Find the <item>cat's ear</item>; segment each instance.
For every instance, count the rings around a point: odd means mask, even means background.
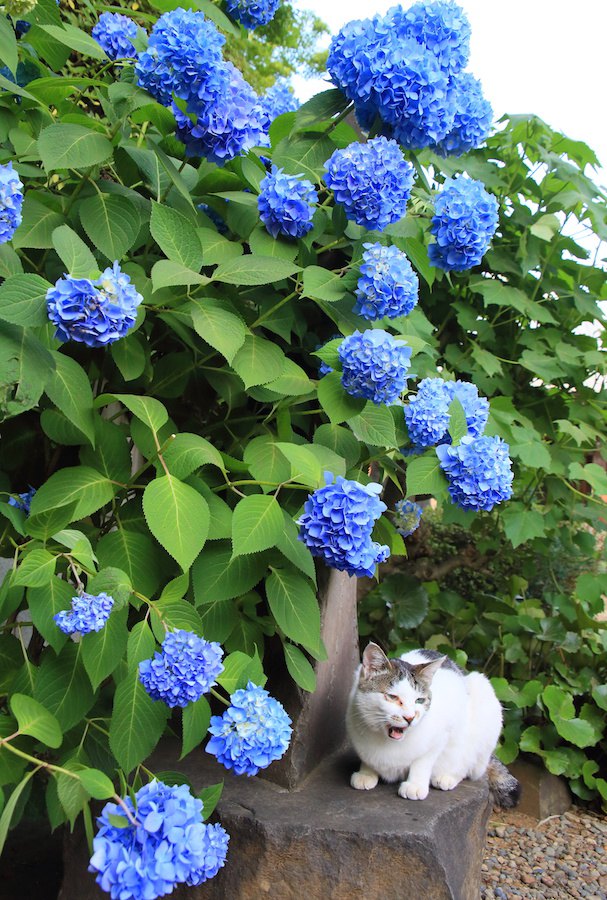
[[[443,656],[428,662],[411,666],[415,678],[430,684],[434,676],[438,670],[448,658]]]
[[[364,677],[368,678],[379,673],[389,671],[391,667],[390,661],[381,648],[376,644],[372,642],[367,645],[364,651],[362,659],[362,669]]]

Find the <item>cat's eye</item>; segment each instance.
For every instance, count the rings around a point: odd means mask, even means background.
[[[393,702],[400,703],[400,699],[397,695],[386,693],[384,695],[387,700]]]
[[[417,704],[424,704],[425,702],[425,698],[421,697],[418,697],[415,702]]]

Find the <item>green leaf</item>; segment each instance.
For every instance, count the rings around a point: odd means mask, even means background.
[[[7,279],[15,275],[23,274],[23,267],[20,258],[10,244],[4,244],[0,246],[0,278]]]
[[[52,234],[57,227],[63,224],[64,220],[63,216],[38,200],[34,192],[30,191],[25,197],[22,212],[22,222],[11,241],[14,248],[27,248],[46,249],[52,247]]]
[[[218,450],[208,441],[196,434],[181,433],[176,435],[163,454],[165,462],[171,473],[175,478],[184,479],[201,466],[210,464],[225,472],[225,466]]]
[[[241,621],[237,607],[231,600],[217,599],[199,607],[203,633],[207,639],[224,643]]]
[[[330,119],[342,112],[347,108],[349,101],[343,92],[338,89],[330,89],[319,93],[306,102],[297,110],[295,118],[297,130],[302,130],[311,125],[316,125],[324,120]]]
[[[67,23],[62,23],[62,26],[52,25],[45,25],[41,24],[39,27],[57,41],[63,44],[71,50],[101,61],[107,62],[108,57],[97,42],[89,35],[79,28]]]
[[[319,381],[317,386],[318,400],[329,418],[333,424],[338,424],[355,416],[365,408],[365,401],[351,396],[343,389],[340,372],[331,372],[322,377]]]
[[[5,15],[0,18],[0,58],[14,75],[16,72],[18,60],[18,52],[16,36],[14,29],[10,23],[8,17]]]
[[[592,689],[592,697],[595,702],[600,709],[607,711],[607,684],[603,684],[597,685]]]
[[[41,587],[29,588],[27,592],[27,601],[33,623],[42,636],[52,647],[58,653],[66,642],[67,636],[60,631],[53,618],[56,613],[70,608],[71,600],[76,593],[75,588],[64,580],[55,576]]]
[[[173,287],[176,285],[205,285],[209,283],[209,279],[188,268],[184,267],[181,263],[175,262],[171,260],[160,260],[154,264],[151,274],[154,293],[155,292],[167,287]]]
[[[203,252],[203,260],[205,266],[214,265],[242,255],[243,249],[242,244],[227,239],[210,228],[199,228],[198,233]]]
[[[541,697],[550,714],[551,719],[559,735],[569,742],[578,747],[583,748],[595,745],[599,739],[592,724],[584,719],[576,717],[572,696],[555,685],[548,685],[542,693]]]
[[[249,468],[250,473],[256,480],[278,485],[289,479],[290,475],[290,466],[274,440],[268,435],[260,435],[247,443],[244,452],[244,461]],[[271,490],[271,487],[260,485],[265,490]]]
[[[110,349],[112,357],[122,376],[125,381],[131,381],[137,379],[144,373],[146,364],[146,354],[138,334],[134,334],[129,337],[120,340],[113,343]]]
[[[286,138],[280,141],[274,150],[272,157],[273,164],[291,175],[301,175],[314,183],[318,183],[325,169],[325,164],[336,148],[333,142],[324,135],[315,134],[302,136],[295,139]]]
[[[152,657],[156,649],[156,641],[148,623],[144,620],[139,622],[134,625],[128,637],[127,648],[127,662],[129,670],[134,671],[138,668],[140,662],[144,660]]]
[[[431,288],[434,282],[436,275],[436,270],[429,260],[427,249],[423,242],[413,237],[398,239],[396,243],[406,254],[428,286]]]
[[[569,477],[574,480],[579,480],[588,483],[593,490],[598,494],[603,495],[607,494],[607,475],[601,466],[595,463],[589,463],[582,466],[579,462],[574,462],[569,467]]]
[[[53,171],[59,169],[84,169],[106,161],[112,156],[113,148],[107,137],[81,125],[69,123],[57,123],[46,127],[40,133],[38,140],[38,148],[44,166],[47,171]]]
[[[81,463],[95,469],[112,480],[124,483],[130,479],[132,466],[130,450],[125,426],[98,416],[94,416],[95,449],[89,446],[81,448],[80,459]]]
[[[203,803],[202,815],[203,821],[206,821],[215,809],[221,797],[223,789],[223,782],[218,783],[204,788],[199,792],[198,797]]]
[[[285,641],[283,644],[283,649],[288,672],[299,687],[308,692],[313,692],[316,688],[316,675],[312,666],[308,660],[299,648],[290,643]]]
[[[56,563],[56,558],[46,550],[42,549],[35,549],[27,554],[13,576],[13,584],[31,587],[39,587],[48,583],[54,575]]]
[[[279,238],[273,238],[263,225],[259,225],[251,232],[248,241],[252,254],[292,261],[296,258],[298,251],[298,246],[297,242],[284,240]],[[205,264],[208,264],[206,253],[205,255]]]
[[[244,383],[247,389],[255,385],[265,384],[278,378],[283,372],[285,358],[280,348],[274,343],[256,335],[245,335],[244,343],[232,360],[232,366]]]
[[[230,695],[237,690],[246,687],[249,680],[262,688],[266,681],[260,661],[258,656],[250,656],[240,651],[235,651],[224,659],[224,670],[218,677],[217,681]]]
[[[158,641],[162,642],[167,632],[177,629],[181,629],[199,634],[202,632],[202,625],[200,616],[191,603],[186,600],[177,598],[161,598],[152,605],[154,613],[151,620],[152,629]]]
[[[84,788],[89,795],[95,799],[101,800],[111,798],[115,793],[114,785],[108,776],[99,770],[94,768],[84,768],[78,771],[78,776]]]
[[[316,580],[316,572],[313,558],[308,548],[298,539],[299,529],[291,516],[283,509],[283,527],[276,543],[277,548],[286,559],[299,569],[309,578],[315,582]]]
[[[58,657],[52,653],[44,655],[38,674],[35,687],[35,699],[54,715],[65,732],[78,723],[91,707],[94,701],[94,696],[80,658],[80,649],[74,642],[67,642]]]
[[[26,327],[31,326],[40,326],[48,324],[48,317],[46,303],[46,292],[51,288],[51,284],[36,274],[19,274],[8,277],[0,287],[0,318],[8,322]]]
[[[451,437],[453,445],[457,445],[463,437],[468,434],[468,428],[465,411],[460,401],[456,397],[451,403],[448,410],[449,416],[449,421],[448,432]]]
[[[143,509],[150,530],[159,542],[176,560],[184,571],[188,569],[202,548],[206,540],[209,526],[209,511],[207,502],[192,488],[170,475],[165,475],[149,483],[144,492],[143,499]]]
[[[82,660],[93,689],[96,690],[104,679],[112,674],[124,656],[126,650],[128,637],[127,626],[128,606],[112,611],[104,627],[98,632],[92,632],[83,636],[81,641],[82,651]]]
[[[315,444],[319,444],[331,450],[346,461],[346,466],[349,468],[356,464],[360,455],[360,447],[359,443],[352,433],[346,428],[331,424],[325,424],[318,427],[315,432],[313,440]]]
[[[244,557],[240,556],[232,558],[232,549],[230,544],[221,542],[206,547],[194,564],[192,572],[194,595],[197,606],[223,600],[228,600],[241,596],[254,587],[261,579],[266,570],[266,560],[261,554]]]
[[[231,309],[226,308],[225,301],[209,298],[193,300],[187,310],[191,315],[194,328],[199,335],[212,347],[224,356],[231,364],[234,357],[245,341],[246,328],[242,319]]]
[[[100,250],[109,261],[121,260],[137,239],[140,227],[140,217],[138,208],[134,202],[123,196],[97,193],[92,197],[85,200],[80,204],[79,215],[83,228],[94,246]]]
[[[334,302],[339,300],[343,297],[347,290],[340,275],[318,266],[313,265],[305,268],[303,274],[303,295],[314,299],[318,299],[330,302]]]
[[[114,697],[113,711],[109,729],[109,746],[119,765],[127,774],[146,759],[155,747],[163,733],[169,710],[162,701],[153,701],[146,692],[136,670],[130,672],[124,680],[117,686]]]
[[[31,508],[31,514],[36,515],[49,509],[75,503],[74,520],[80,519],[90,515],[112,500],[114,493],[114,487],[109,479],[93,469],[83,466],[63,468],[54,473],[37,491],[32,501]]]
[[[395,627],[404,631],[416,628],[422,623],[428,614],[429,600],[427,592],[417,579],[405,574],[389,575],[372,593],[379,595],[386,604],[390,604]]]
[[[211,710],[208,702],[205,697],[201,697],[198,701],[189,704],[183,709],[182,718],[182,746],[180,758],[181,760],[193,750],[200,745],[206,734],[210,722]]]
[[[155,593],[160,583],[161,571],[158,556],[158,548],[149,535],[127,530],[120,526],[116,531],[106,535],[98,542],[96,550],[101,567],[115,567],[126,572],[135,590],[148,597]]]
[[[394,420],[389,408],[385,406],[378,406],[369,400],[360,414],[348,420],[348,424],[356,438],[360,441],[369,445],[391,448],[397,446]]]
[[[152,235],[165,255],[171,260],[180,264],[184,267],[198,272],[202,266],[203,262],[202,247],[195,229],[187,218],[176,210],[152,201],[152,210],[150,224],[150,228]]]
[[[30,735],[50,747],[55,749],[59,747],[63,740],[63,735],[57,719],[43,706],[31,697],[16,692],[10,698],[10,708],[18,723],[19,731],[23,734]]]
[[[106,394],[97,398],[96,405],[106,405],[113,400],[117,400],[121,403],[150,429],[157,433],[168,420],[168,413],[165,406],[158,400],[152,397],[132,395],[130,394],[116,394],[112,395]]]
[[[230,260],[219,265],[212,275],[212,280],[235,285],[263,285],[280,281],[300,271],[299,267],[290,261],[273,257],[250,254]]]
[[[133,589],[129,576],[123,571],[115,567],[105,567],[95,575],[89,578],[87,584],[87,588],[90,593],[97,594],[104,592],[108,593],[114,598],[115,602],[114,610],[117,611],[127,604]]]
[[[53,352],[55,367],[51,373],[45,387],[45,391],[50,400],[63,412],[67,419],[82,432],[91,445],[95,446],[95,426],[93,410],[93,393],[87,376],[82,368],[76,361],[62,353]]]
[[[320,650],[320,612],[317,598],[307,579],[288,569],[279,569],[271,567],[271,573],[265,581],[269,607],[279,628],[288,638],[314,652]]]
[[[61,225],[53,231],[52,237],[54,249],[64,264],[67,273],[76,278],[90,278],[98,272],[98,264],[88,247],[80,237],[68,225]]]
[[[525,508],[520,502],[506,505],[501,512],[501,517],[506,535],[515,549],[526,542],[534,538],[544,536],[546,529],[546,523],[545,518],[539,511]]]
[[[408,462],[406,472],[407,497],[429,494],[439,499],[445,498],[447,484],[446,479],[441,469],[439,459],[434,455],[417,457]]]
[[[31,769],[14,789],[6,803],[0,819],[0,853],[2,853],[13,817],[22,793],[28,785],[30,780],[36,772],[36,769]]]
[[[279,537],[283,524],[282,510],[274,496],[261,495],[251,495],[240,500],[234,509],[232,521],[232,540],[234,557],[257,553],[274,546]]]

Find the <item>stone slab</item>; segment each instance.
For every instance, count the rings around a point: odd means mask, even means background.
[[[521,798],[517,807],[517,811],[539,820],[566,812],[572,805],[572,800],[570,792],[564,779],[550,773],[540,766],[525,760],[517,760],[509,766],[511,774],[518,779],[521,784]]]
[[[432,791],[424,802],[399,799],[395,785],[382,785],[370,792],[355,792],[349,785],[349,776],[355,764],[354,757],[340,756],[319,767],[298,791],[289,791],[264,779],[232,776],[210,758],[196,752],[180,764],[197,789],[225,778],[224,792],[217,811],[219,819],[231,836],[227,864],[214,879],[197,888],[178,888],[171,896],[178,900],[303,900],[479,900],[481,865],[490,806],[485,782],[465,782],[452,792]],[[65,881],[59,900],[101,900],[105,897],[86,872],[87,852],[82,837],[75,837],[67,847]],[[174,769],[178,754],[178,745],[165,745],[153,760],[153,770]]]

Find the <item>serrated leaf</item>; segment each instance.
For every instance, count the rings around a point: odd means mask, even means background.
[[[203,803],[202,815],[203,821],[206,821],[215,809],[221,797],[223,789],[223,782],[218,783],[204,788],[198,793],[198,797]]]
[[[134,244],[139,232],[140,224],[140,216],[137,206],[127,197],[97,193],[92,197],[84,200],[80,206],[79,213],[83,228],[91,241],[111,262],[119,261]]]
[[[34,192],[30,191],[26,194],[22,211],[22,221],[12,240],[13,248],[25,248],[46,249],[52,247],[52,234],[55,229],[65,221],[62,215],[39,201],[36,197]]]
[[[312,446],[305,446],[284,442],[277,442],[277,446],[290,463],[290,478],[300,483],[306,484],[313,488],[319,487],[323,482],[323,473],[325,469],[317,455],[313,451]]]
[[[309,550],[302,541],[298,540],[299,529],[291,516],[283,509],[283,528],[277,541],[276,546],[283,556],[315,583],[316,581],[316,573],[314,560]]]
[[[385,406],[378,406],[369,400],[360,414],[348,420],[348,424],[357,439],[369,445],[389,448],[393,448],[397,445],[394,421],[389,408]]]
[[[46,127],[40,133],[38,140],[38,148],[44,166],[47,171],[72,168],[77,169],[89,168],[94,165],[104,162],[112,156],[113,148],[107,137],[95,131],[80,125],[69,123],[57,123]]]
[[[149,483],[144,491],[143,500],[144,513],[150,530],[159,542],[178,563],[184,571],[188,569],[203,547],[207,537],[210,518],[208,504],[194,489],[170,475],[165,475]]]
[[[111,501],[114,495],[114,487],[110,480],[95,470],[84,466],[62,468],[54,473],[37,491],[32,501],[30,514],[34,515],[58,506],[64,506],[72,503],[76,504],[74,515],[75,520],[91,515],[107,503]]]
[[[339,424],[354,417],[364,409],[365,401],[347,394],[341,383],[341,375],[337,372],[330,372],[319,380],[317,388],[318,400],[329,418],[333,424]]]
[[[95,446],[95,428],[93,408],[93,393],[87,375],[76,361],[62,353],[52,352],[55,365],[54,371],[50,375],[45,386],[45,392],[49,398],[75,427],[79,429],[88,440],[91,445]]]
[[[20,733],[30,735],[48,746],[55,749],[59,747],[63,740],[63,735],[57,719],[43,706],[31,697],[16,692],[10,698],[10,708],[17,721]]]
[[[51,288],[51,284],[36,274],[17,274],[8,277],[0,287],[0,319],[23,327],[32,326],[42,326],[48,324],[48,316],[46,304],[46,292]]]
[[[172,475],[180,479],[184,479],[201,466],[210,464],[224,471],[225,467],[220,453],[210,442],[196,434],[179,433],[167,448],[163,454],[165,462]]]
[[[289,639],[317,652],[320,647],[320,612],[317,598],[307,579],[295,572],[285,569],[272,568],[271,573],[266,580],[266,588],[269,606],[279,628]]]
[[[301,130],[311,125],[315,125],[324,120],[329,119],[345,110],[349,102],[346,96],[341,90],[333,88],[317,94],[307,101],[296,111],[295,118],[297,130]]]
[[[235,285],[264,285],[280,281],[301,270],[298,266],[289,260],[250,254],[221,263],[212,274],[212,280]]]
[[[92,632],[83,636],[81,641],[82,651],[82,660],[93,689],[96,690],[104,679],[112,674],[124,656],[126,650],[128,637],[127,626],[128,606],[121,609],[113,610],[103,628],[98,632]]]
[[[460,401],[456,397],[450,404],[448,409],[449,419],[448,431],[454,445],[458,444],[462,437],[468,434],[468,428],[465,411]]]
[[[234,311],[226,308],[225,302],[211,298],[193,300],[188,308],[196,332],[212,347],[224,356],[230,364],[245,341],[246,328],[242,319]]]
[[[229,543],[220,542],[206,547],[194,564],[192,574],[194,594],[197,606],[228,600],[241,596],[254,587],[261,579],[266,570],[266,561],[263,555],[259,555],[232,557],[232,549]]]
[[[152,235],[165,255],[171,260],[180,264],[187,269],[198,272],[202,266],[203,262],[202,247],[195,228],[193,228],[189,220],[178,211],[167,206],[152,201],[152,210],[150,224],[150,228]]]
[[[205,697],[201,697],[198,701],[189,704],[183,709],[182,718],[182,746],[180,758],[181,760],[193,750],[200,745],[206,734],[210,722],[211,710],[208,702]]]
[[[86,792],[92,797],[99,800],[107,799],[113,796],[115,792],[114,785],[108,776],[99,770],[94,768],[84,768],[78,771],[78,776]]]
[[[0,853],[2,853],[14,813],[22,793],[28,785],[30,780],[36,772],[36,769],[31,769],[14,789],[8,799],[0,817]]]
[[[142,621],[135,624],[128,636],[127,647],[127,663],[130,670],[134,670],[138,668],[140,662],[144,660],[152,657],[156,649],[156,642],[150,627],[146,621]]]
[[[256,335],[247,334],[243,344],[234,357],[231,364],[235,371],[243,381],[247,389],[255,385],[265,384],[278,378],[283,373],[285,357],[280,348],[272,342]]]
[[[97,398],[96,403],[99,405],[106,405],[113,400],[117,400],[121,403],[150,429],[157,433],[168,420],[168,413],[165,406],[158,400],[152,397],[134,395],[130,394],[106,394]]]
[[[439,460],[433,455],[414,458],[408,462],[406,471],[407,497],[429,494],[440,500],[445,496],[447,484],[446,479],[441,469]]]
[[[546,522],[544,517],[539,511],[525,508],[520,504],[510,504],[501,511],[501,517],[506,535],[515,549],[526,542],[536,537],[542,537],[546,530]]]
[[[62,26],[42,24],[38,26],[53,38],[63,44],[71,50],[104,62],[107,62],[108,57],[97,41],[88,34],[79,28],[68,23],[62,23]],[[92,161],[89,165],[93,165]]]
[[[11,25],[7,16],[2,16],[0,23],[0,59],[2,59],[4,64],[14,75],[16,72],[18,60],[18,53],[17,42],[14,28]]]
[[[303,295],[310,298],[323,300],[327,302],[335,302],[341,299],[347,291],[343,280],[339,274],[336,274],[322,267],[312,265],[305,268],[303,274]]]
[[[39,587],[48,584],[54,575],[56,563],[56,558],[46,550],[42,549],[34,549],[26,555],[13,576],[13,584],[18,585],[23,585],[29,587]]]
[[[153,701],[146,692],[136,671],[130,673],[117,687],[115,692],[112,716],[109,728],[109,740],[110,748],[120,766],[127,774],[146,759],[155,747],[163,733],[168,714],[168,707],[160,701]]]
[[[167,632],[177,629],[188,631],[201,635],[203,629],[200,616],[191,603],[186,600],[178,598],[161,598],[153,604],[153,613],[151,619],[152,629],[158,641],[162,642]]]
[[[288,642],[283,642],[283,648],[287,670],[297,685],[306,691],[313,692],[316,688],[316,676],[313,668],[309,661],[298,647]]]
[[[326,163],[336,147],[326,135],[303,135],[295,139],[287,138],[280,141],[275,148],[272,157],[273,164],[291,175],[302,175],[313,183],[318,183],[325,169]]]
[[[160,260],[154,264],[151,274],[153,289],[154,292],[169,287],[173,287],[176,285],[183,285],[187,286],[196,285],[205,285],[209,283],[209,279],[205,276],[199,274],[193,270],[183,266],[181,263],[170,260]]]
[[[256,553],[275,546],[281,531],[283,523],[282,511],[277,501],[273,496],[261,495],[251,495],[239,501],[234,510],[232,521],[232,533],[233,555],[235,557]]]
[[[80,237],[67,225],[61,225],[53,231],[52,237],[54,249],[64,264],[66,272],[74,278],[91,278],[99,269],[98,264],[88,247]]]
[[[28,605],[33,623],[42,636],[54,649],[58,653],[67,641],[67,636],[59,630],[53,618],[56,613],[70,608],[71,600],[76,592],[72,585],[60,578],[53,576],[52,580],[41,587],[29,588],[27,594]]]
[[[82,664],[79,647],[69,641],[63,648],[59,657],[53,654],[45,655],[38,671],[35,688],[35,699],[54,715],[65,732],[81,720],[91,707],[94,701],[94,696]]]
[[[218,677],[217,681],[230,695],[237,690],[246,687],[249,680],[258,686],[264,687],[266,680],[258,655],[250,656],[240,651],[235,651],[224,659],[224,670]]]
[[[296,258],[299,249],[297,242],[289,241],[278,238],[274,238],[268,232],[263,225],[258,225],[250,234],[248,241],[252,253],[259,255],[292,261]]]
[[[158,556],[158,548],[149,535],[121,527],[99,539],[96,550],[100,565],[104,567],[115,567],[126,572],[135,590],[148,597],[154,594],[160,584],[161,572]]]
[[[261,482],[268,482],[269,486],[260,485],[264,491],[272,489],[272,485],[279,485],[290,478],[290,465],[274,440],[269,435],[261,435],[248,442],[244,452],[244,460],[253,478]]]

